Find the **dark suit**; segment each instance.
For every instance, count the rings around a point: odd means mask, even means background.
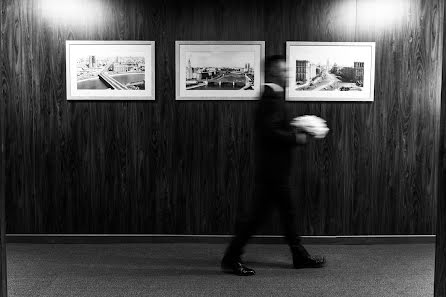
[[[256,111],[255,124],[255,158],[256,164],[254,197],[250,215],[246,218],[240,217],[236,228],[234,237],[226,252],[226,257],[237,258],[243,253],[243,248],[249,239],[269,216],[274,208],[278,207],[286,238],[290,247],[300,245],[300,238],[297,234],[295,224],[295,202],[290,194],[289,179],[292,162],[292,151],[298,144],[295,130],[290,124],[291,119],[286,110],[283,92],[275,92],[270,86],[265,86],[265,90],[260,99],[259,105]]]

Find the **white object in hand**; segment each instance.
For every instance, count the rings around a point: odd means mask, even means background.
[[[324,138],[327,134],[329,130],[324,119],[318,117],[313,115],[305,115],[303,116],[297,117],[293,119],[293,120],[290,124],[312,135],[316,138]]]

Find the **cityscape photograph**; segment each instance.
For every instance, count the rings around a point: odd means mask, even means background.
[[[185,78],[186,90],[253,90],[255,81],[254,72],[254,62],[255,56],[253,52],[246,52],[227,51],[223,52],[190,52],[187,56]]]
[[[336,62],[332,64],[328,60],[326,65],[317,64],[311,61],[305,60],[296,60],[296,91],[362,91],[364,84],[364,62],[353,62],[352,65],[338,65]]]
[[[102,90],[106,89],[117,90],[145,90],[145,58],[137,56],[101,56],[89,55],[78,58],[76,62],[77,84],[77,90]]]
[[[365,60],[363,56],[357,53],[357,50],[353,47],[319,46],[306,46],[299,50],[294,59],[295,63],[295,91],[364,91],[364,72]]]

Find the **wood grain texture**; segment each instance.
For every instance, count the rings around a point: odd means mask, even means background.
[[[443,56],[442,63],[442,79],[440,128],[438,173],[437,214],[436,237],[435,271],[434,292],[434,297],[446,297],[446,57],[446,24],[444,23],[446,8],[444,1],[442,1],[439,9],[444,12],[441,22],[443,25],[443,31],[441,43],[443,44],[442,52]]]
[[[324,141],[312,141],[306,148],[297,149],[291,180],[299,207],[299,232],[303,235],[406,234],[435,234],[435,217],[440,114],[442,10],[440,1],[407,0],[402,2],[395,23],[383,27],[367,18],[369,0],[268,1],[190,1],[179,3],[172,1],[113,0],[77,1],[85,7],[95,2],[101,8],[94,19],[83,16],[71,21],[45,16],[39,1],[7,0],[4,5],[6,9],[2,39],[4,43],[2,83],[6,101],[6,209],[8,217],[7,233],[137,233],[232,234],[237,212],[245,211],[253,193],[253,119],[256,103],[251,101],[175,102],[175,40],[265,40],[266,55],[285,54],[285,41],[373,41],[377,42],[375,102],[371,103],[287,103],[292,115],[313,114],[326,118],[332,131]],[[67,102],[65,82],[65,40],[156,40],[156,101],[152,102]],[[277,215],[259,233],[280,234],[281,229]]]
[[[0,5],[0,297],[7,297],[7,270],[6,247],[6,239],[5,234],[6,230],[5,205],[5,161],[5,130],[6,90],[7,87],[6,82],[6,77],[5,73],[6,69],[5,64],[5,59],[3,55],[5,51],[4,32],[5,34],[5,22],[6,4],[3,0]]]

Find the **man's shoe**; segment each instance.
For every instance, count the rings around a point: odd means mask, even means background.
[[[310,256],[306,257],[293,257],[293,264],[294,268],[298,269],[301,268],[320,268],[324,266],[326,262],[326,261],[325,257],[315,256]]]
[[[229,260],[223,259],[221,263],[222,272],[234,274],[240,276],[248,276],[255,275],[255,271],[252,269],[244,265],[240,259],[233,260]]]

